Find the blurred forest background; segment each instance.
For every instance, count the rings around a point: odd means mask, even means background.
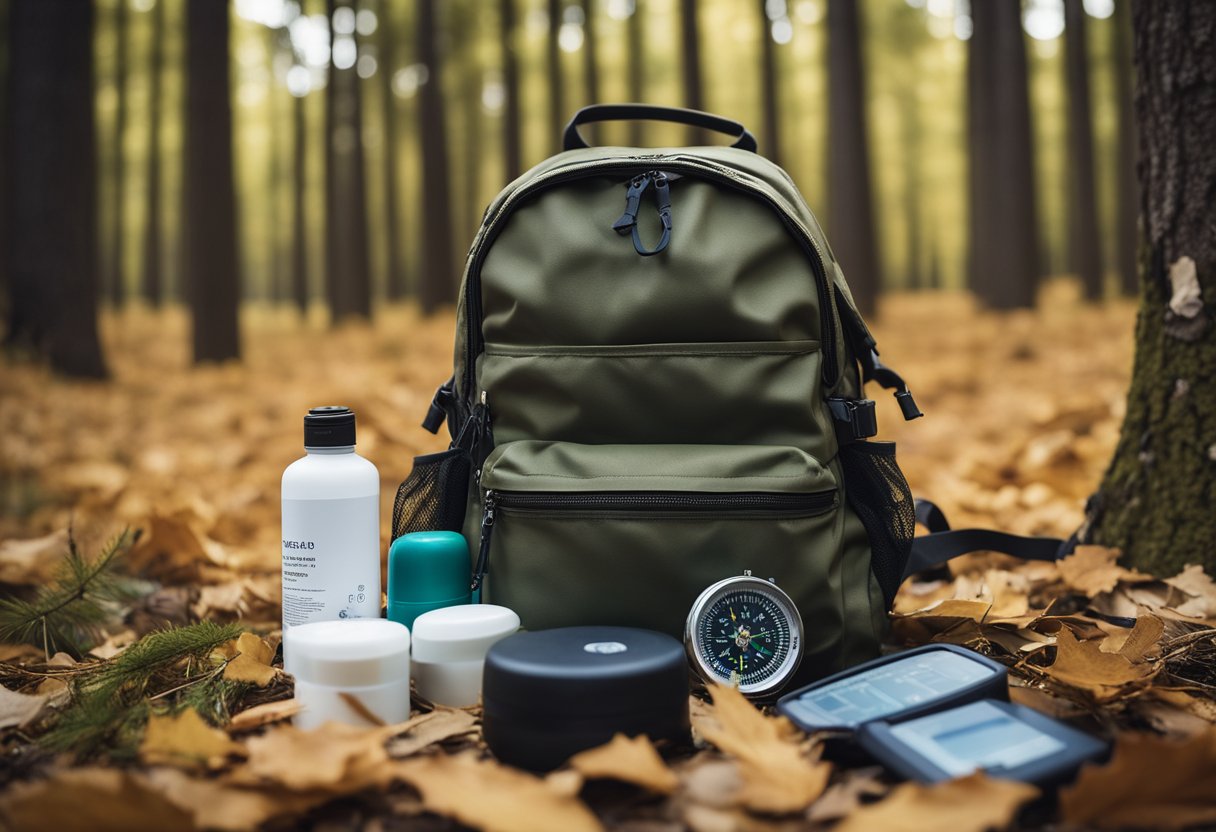
[[[893,290],[972,288],[983,304],[1000,309],[1031,306],[1044,276],[1073,275],[1091,301],[1135,291],[1136,210],[1128,8],[1119,0],[369,0],[0,0],[4,164],[0,286],[9,345],[49,356],[52,367],[76,375],[104,375],[107,365],[93,323],[99,311],[186,304],[194,320],[193,358],[203,362],[240,356],[238,306],[323,327],[411,300],[427,314],[454,302],[465,252],[487,203],[506,182],[558,149],[559,129],[577,108],[591,102],[636,100],[716,111],[751,126],[765,152],[785,167],[819,214],[865,310]],[[651,123],[601,125],[593,138],[604,144],[679,145],[690,140],[682,127]],[[28,182],[41,159],[65,152],[78,169]]]

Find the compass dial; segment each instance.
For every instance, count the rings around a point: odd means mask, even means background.
[[[686,635],[690,655],[697,670],[708,680],[738,686],[743,693],[754,696],[777,690],[795,670],[801,657],[801,621],[790,599],[771,582],[745,576],[720,582],[709,588],[698,600],[690,614]]]

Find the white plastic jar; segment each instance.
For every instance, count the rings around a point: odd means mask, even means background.
[[[415,620],[413,643],[413,676],[418,695],[434,703],[455,707],[465,707],[477,704],[481,694],[483,669],[486,654],[494,643],[516,632],[520,625],[520,618],[515,612],[505,607],[488,604],[471,604],[447,607],[424,613]]]
[[[395,724],[407,720],[410,712],[410,632],[403,624],[383,619],[349,619],[301,624],[287,629],[284,634],[285,670],[295,676],[295,698],[304,707],[294,720],[298,727],[312,729],[328,721],[364,726],[377,724],[369,715],[385,724]]]

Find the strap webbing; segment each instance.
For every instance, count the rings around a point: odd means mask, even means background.
[[[915,503],[917,521],[929,529],[931,533],[913,538],[912,549],[904,571],[904,578],[964,554],[979,551],[999,552],[1028,560],[1055,561],[1069,554],[1075,545],[1075,538],[1064,539],[1048,537],[1027,537],[986,529],[971,529],[951,530],[943,512],[933,502],[918,499]]]

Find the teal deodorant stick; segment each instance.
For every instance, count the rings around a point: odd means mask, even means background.
[[[424,531],[403,535],[392,543],[388,557],[387,617],[412,629],[415,619],[423,613],[440,608],[470,603],[471,559],[465,538],[458,533],[447,531]]]

